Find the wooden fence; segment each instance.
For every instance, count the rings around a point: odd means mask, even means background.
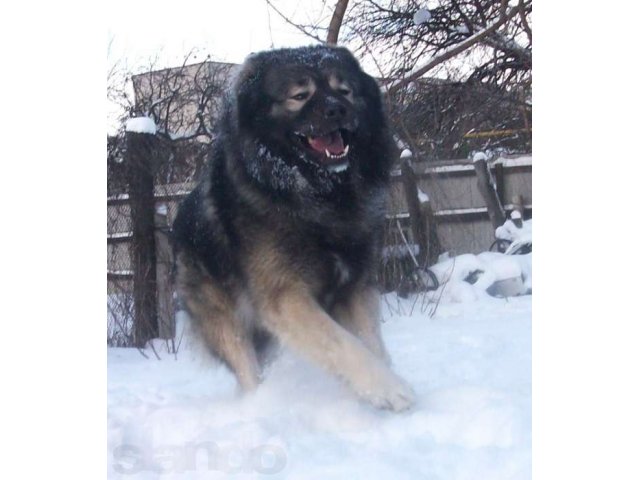
[[[495,239],[495,229],[491,223],[487,207],[477,184],[478,180],[473,162],[469,160],[450,160],[446,161],[413,164],[418,188],[428,197],[442,251],[447,251],[454,255],[465,253],[478,253],[488,250]],[[494,178],[499,199],[507,212],[522,207],[525,219],[531,218],[532,210],[532,157],[528,156],[502,157],[488,163]],[[389,214],[400,219],[404,225],[410,225],[410,217],[401,172],[397,171],[394,176],[393,189]]]
[[[439,162],[404,164],[402,168],[392,172],[392,186],[387,213],[388,229],[386,240],[386,258],[392,258],[405,255],[410,248],[421,260],[422,265],[432,264],[439,254],[446,251],[453,255],[465,253],[477,253],[488,250],[495,239],[494,231],[484,199],[478,186],[478,179],[472,160],[451,160]],[[125,302],[130,316],[131,293],[133,288],[134,268],[131,255],[133,234],[130,199],[128,194],[107,198],[108,227],[107,246],[107,288],[111,303]],[[157,301],[160,337],[170,338],[173,333],[173,297],[169,282],[171,257],[167,234],[176,214],[179,203],[193,188],[193,183],[154,186],[156,210],[156,280],[158,292]],[[488,163],[499,199],[507,212],[517,208],[523,211],[525,220],[532,214],[531,194],[532,159],[528,156],[502,157]],[[126,315],[110,308],[110,318]],[[132,320],[120,320],[123,326]],[[417,189],[417,195],[407,193]],[[401,275],[404,267],[399,269],[397,275]],[[425,252],[425,245],[432,252]]]

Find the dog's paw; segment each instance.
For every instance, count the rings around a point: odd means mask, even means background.
[[[372,376],[368,385],[363,385],[355,391],[360,397],[374,406],[381,409],[386,409],[398,412],[406,410],[410,408],[414,405],[416,399],[415,394],[411,387],[402,379],[389,370],[380,374]]]
[[[398,412],[406,410],[412,407],[415,403],[416,399],[415,394],[411,387],[403,381],[399,379],[398,385],[384,391],[382,395],[374,396],[371,401],[376,408],[386,409]]]

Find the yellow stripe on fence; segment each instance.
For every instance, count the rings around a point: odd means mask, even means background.
[[[524,128],[520,129],[494,130],[487,131],[473,132],[466,133],[463,138],[478,138],[495,137],[512,135],[518,133],[527,132],[531,132],[531,128]]]

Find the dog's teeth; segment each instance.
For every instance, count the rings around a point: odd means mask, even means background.
[[[325,154],[328,158],[335,159],[341,159],[345,157],[348,153],[349,149],[349,145],[347,145],[342,153],[338,154],[333,154],[327,149],[325,149]]]

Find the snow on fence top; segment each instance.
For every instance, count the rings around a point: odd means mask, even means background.
[[[413,156],[412,152],[408,149],[403,149],[400,155],[400,157],[401,159],[410,158]]]
[[[485,162],[488,158],[487,155],[483,152],[476,152],[473,156],[473,162],[482,161],[484,160]]]
[[[499,159],[501,164],[505,167],[528,166],[532,166],[532,155],[522,155],[520,156],[508,158],[502,157]]]
[[[131,118],[126,121],[125,128],[127,132],[154,134],[156,133],[157,129],[156,125],[153,119],[144,116],[142,117],[137,117]]]

